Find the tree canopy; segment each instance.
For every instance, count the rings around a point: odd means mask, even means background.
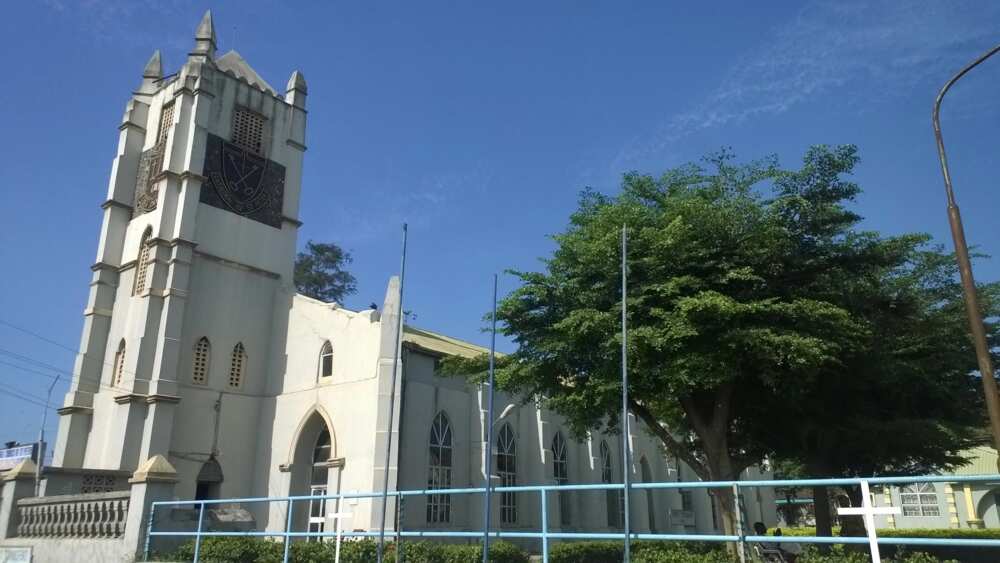
[[[298,293],[327,302],[339,302],[345,297],[356,292],[356,278],[346,268],[352,261],[351,255],[333,243],[316,243],[310,240],[306,245],[306,251],[297,253],[294,269],[294,280]]]
[[[702,479],[730,480],[768,455],[823,461],[823,471],[868,473],[903,468],[913,470],[958,463],[958,450],[972,442],[983,415],[976,390],[975,359],[969,342],[949,256],[930,246],[926,235],[885,236],[857,228],[861,219],[849,206],[861,189],[846,178],[859,160],[854,146],[810,147],[798,169],[782,169],[774,158],[740,164],[726,151],[708,156],[702,164],[678,166],[659,177],[627,173],[619,195],[585,192],[565,231],[554,236],[557,247],[541,272],[513,272],[522,284],[498,305],[502,331],[517,343],[517,351],[503,359],[497,373],[499,386],[539,400],[566,417],[577,432],[618,425],[620,402],[620,230],[626,224],[629,238],[628,341],[631,411],[661,440],[666,450],[688,464]],[[879,442],[875,427],[911,432],[905,451]],[[477,369],[456,359],[447,369],[452,373]],[[720,490],[721,510],[731,514],[732,499]],[[918,440],[934,436],[933,447],[921,447]],[[997,288],[987,286],[983,295],[994,295]]]

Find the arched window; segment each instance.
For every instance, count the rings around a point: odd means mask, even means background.
[[[901,488],[900,493],[900,499],[902,507],[902,512],[904,516],[940,516],[940,511],[935,486],[930,483],[918,483],[908,485]]]
[[[553,457],[553,475],[556,485],[565,485],[569,484],[567,451],[565,441],[561,433],[557,432],[553,438],[551,446]],[[569,525],[571,520],[571,513],[569,491],[560,491],[558,494],[560,514],[560,523],[563,525]]]
[[[119,343],[114,359],[112,378],[112,385],[117,386],[121,384],[123,376],[125,361],[126,346],[124,338]]]
[[[229,387],[237,388],[241,386],[244,371],[247,360],[247,356],[243,344],[239,343],[233,348],[231,367],[229,377]]]
[[[203,385],[207,383],[207,375],[209,367],[210,357],[210,344],[207,337],[201,337],[197,342],[194,349],[192,369],[192,381],[194,384]]]
[[[644,489],[647,507],[647,513],[650,532],[656,533],[657,527],[655,509],[653,494],[654,489]],[[640,457],[640,467],[642,480],[645,484],[653,481],[650,467],[646,456]]]
[[[606,505],[607,519],[609,527],[621,527],[623,519],[623,498],[620,490],[606,490]],[[602,441],[600,445],[601,467],[601,478],[603,483],[608,484],[614,483],[612,455],[609,447],[606,441]]]
[[[453,437],[449,419],[443,411],[437,414],[432,423],[429,441],[429,461],[428,490],[451,488]],[[450,495],[439,495],[429,494],[427,498],[426,519],[428,523],[445,523],[450,522]]]
[[[149,258],[150,248],[148,243],[151,236],[152,230],[149,226],[144,232],[140,240],[139,247],[135,269],[135,275],[132,295],[140,295],[146,288],[146,282]]]
[[[319,372],[319,377],[329,377],[332,375],[333,361],[333,349],[329,339],[323,343],[320,351]]]
[[[203,465],[199,472],[196,481],[196,485],[195,500],[203,500],[216,499],[220,498],[220,494],[221,484],[224,479],[221,466],[213,454]]]
[[[312,465],[310,496],[323,496],[327,494],[329,473],[329,463],[332,453],[330,433],[325,427],[318,436],[312,454]],[[317,499],[309,501],[309,532],[323,532],[327,516],[326,499]],[[320,541],[320,537],[309,537],[309,541]]]
[[[497,437],[496,467],[500,486],[505,487],[516,486],[516,446],[514,433],[509,423],[503,425]],[[516,497],[514,492],[505,491],[500,494],[501,500],[500,504],[501,522],[507,524],[516,523],[517,515]]]

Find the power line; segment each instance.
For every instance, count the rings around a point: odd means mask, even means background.
[[[101,380],[90,377],[77,376],[74,372],[65,370],[30,357],[0,348],[0,355],[5,355],[30,364],[43,369],[47,369],[62,375],[66,375],[72,378],[97,384],[99,388],[114,391],[130,392],[130,389],[114,386],[105,385],[99,381]],[[54,379],[60,379],[61,375],[55,375],[42,372],[21,366],[15,365],[8,362],[2,362],[3,364],[14,367],[23,371],[33,373]]]
[[[115,367],[113,363],[86,353],[81,352],[77,349],[73,348],[28,329],[11,323],[0,318],[0,324],[48,343],[67,351],[91,360],[99,362],[104,366]],[[122,369],[122,373],[136,378],[137,374],[128,370]],[[76,377],[76,374],[59,370],[61,372]],[[58,369],[51,366],[45,366],[51,369]],[[124,391],[130,391],[127,389],[118,389]],[[99,378],[96,383],[100,384]],[[95,380],[89,379],[93,382]]]
[[[45,404],[43,401],[39,401],[28,397],[22,396],[15,392],[4,388],[0,388],[0,394],[6,395],[20,400],[26,402],[33,404],[40,407],[48,409],[57,410],[55,408]]]

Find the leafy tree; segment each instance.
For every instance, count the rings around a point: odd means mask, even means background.
[[[621,193],[613,197],[585,191],[566,231],[554,236],[557,247],[541,272],[514,272],[523,284],[499,304],[498,319],[519,348],[501,361],[497,374],[499,386],[539,399],[568,419],[578,433],[603,426],[613,430],[620,421],[620,230],[628,225],[630,409],[664,445],[705,480],[736,480],[743,470],[776,451],[793,452],[792,438],[810,415],[811,404],[832,398],[817,391],[831,380],[885,377],[890,365],[892,381],[918,375],[949,391],[973,386],[972,376],[961,367],[939,370],[967,347],[958,336],[939,342],[959,348],[942,355],[925,347],[900,357],[886,351],[883,363],[852,374],[887,329],[899,332],[902,347],[905,330],[929,303],[907,302],[913,313],[883,327],[867,309],[892,309],[892,302],[868,301],[894,295],[887,282],[921,284],[943,271],[917,268],[917,256],[943,258],[924,248],[924,236],[886,237],[854,229],[861,218],[846,207],[860,189],[842,178],[858,163],[855,147],[811,147],[798,170],[782,170],[774,158],[740,165],[726,152],[709,156],[702,165],[679,166],[658,178],[633,173],[625,176]],[[716,492],[727,533],[733,532],[734,498],[728,488]],[[839,404],[862,400],[856,387],[844,386],[835,397]],[[978,422],[971,395],[954,422]],[[478,369],[474,362],[450,360],[445,370],[454,373]],[[926,402],[924,387],[911,400]],[[944,382],[954,376],[963,383]]]
[[[981,422],[984,411],[980,381],[973,373],[976,368],[975,355],[968,333],[955,257],[914,244],[902,247],[885,265],[868,272],[846,271],[838,275],[840,291],[828,297],[870,327],[864,343],[842,355],[841,365],[819,373],[814,384],[800,390],[780,406],[780,412],[795,424],[773,425],[775,455],[799,463],[805,476],[829,476],[916,475],[951,469],[964,464],[963,451],[982,442]],[[832,533],[826,488],[814,489],[818,534],[825,535]],[[986,317],[995,317],[998,312],[998,284],[986,284],[979,291]],[[997,328],[992,322],[986,324],[994,347],[998,344]],[[847,489],[855,504],[861,502],[859,489]]]
[[[356,279],[345,267],[353,261],[351,255],[333,243],[316,243],[310,240],[306,245],[306,251],[298,253],[295,260],[294,279],[298,292],[307,296],[327,302],[339,302],[345,297],[356,292]]]

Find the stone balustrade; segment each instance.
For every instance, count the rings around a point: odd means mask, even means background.
[[[124,534],[129,507],[130,491],[115,491],[98,493],[25,498],[17,501],[19,520],[17,531],[18,537],[33,538],[121,538]]]

